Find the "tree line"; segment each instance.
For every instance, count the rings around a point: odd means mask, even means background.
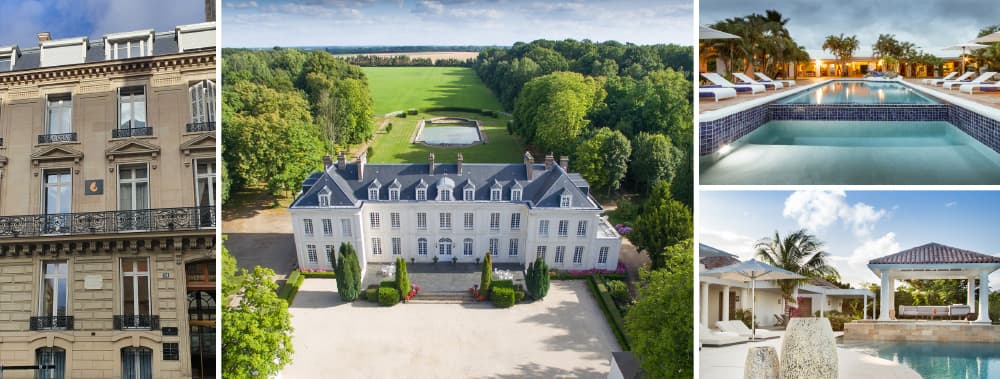
[[[348,56],[337,57],[351,64],[366,67],[472,67],[474,62],[472,58],[465,59],[449,58],[444,58],[433,60],[431,58],[411,57],[407,55],[394,55],[390,56],[382,55],[352,55]]]

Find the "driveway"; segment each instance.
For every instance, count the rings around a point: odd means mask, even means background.
[[[255,265],[270,268],[276,272],[278,280],[284,279],[294,268],[296,264],[294,241],[290,216],[285,207],[273,207],[273,199],[262,193],[243,194],[233,199],[223,207],[223,234],[228,236],[225,246],[236,259],[239,267],[251,270]]]
[[[606,378],[610,368],[610,353],[620,348],[584,281],[553,281],[545,301],[517,305],[508,309],[497,309],[488,304],[402,304],[391,307],[380,307],[364,301],[344,303],[339,300],[334,279],[306,279],[290,309],[295,330],[293,341],[295,352],[292,363],[281,373],[284,378],[324,377],[336,372],[337,377],[358,378]]]

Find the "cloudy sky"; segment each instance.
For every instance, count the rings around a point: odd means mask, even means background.
[[[856,35],[860,42],[861,49],[855,55],[866,56],[871,55],[871,47],[880,33],[895,34],[898,40],[909,41],[928,52],[940,56],[957,56],[957,52],[941,51],[942,48],[975,39],[979,30],[986,26],[1000,23],[1000,7],[993,1],[973,0],[925,1],[901,0],[876,0],[809,1],[799,0],[777,1],[751,0],[700,0],[700,24],[707,25],[729,18],[745,16],[754,13],[762,14],[769,9],[777,10],[790,20],[787,26],[793,38],[808,49],[812,57],[828,57],[829,53],[822,53],[822,43],[827,35]]]
[[[158,31],[168,31],[179,25],[204,22],[204,0],[5,0],[0,0],[0,46],[17,45],[23,48],[37,46],[37,32],[49,31],[55,39],[84,36],[94,38],[109,33],[148,29],[154,29]]]
[[[247,47],[345,45],[509,45],[515,42],[539,39],[590,39],[596,41],[615,40],[640,44],[663,43],[693,44],[692,2],[688,0],[425,0],[223,0],[222,17],[224,24],[222,39],[224,47]]]
[[[865,267],[868,260],[932,242],[992,255],[1000,256],[1000,219],[1000,192],[977,191],[959,192],[937,191],[897,191],[891,192],[871,191],[841,192],[819,191],[701,191],[700,196],[700,242],[739,255],[743,260],[752,257],[754,241],[772,236],[776,230],[783,236],[801,228],[809,230],[825,243],[825,249],[834,256],[832,261],[845,282],[855,285],[866,282],[875,284],[879,279]],[[991,276],[994,291],[1000,286],[1000,271]]]

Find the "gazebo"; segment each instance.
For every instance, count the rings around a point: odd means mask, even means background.
[[[890,311],[894,309],[895,281],[913,279],[962,279],[968,281],[967,300],[970,309],[976,309],[974,292],[975,282],[978,276],[980,290],[977,323],[990,323],[989,312],[989,275],[1000,268],[1000,257],[988,255],[935,243],[931,243],[872,260],[868,264],[869,269],[881,278],[881,306],[878,321],[891,321]]]

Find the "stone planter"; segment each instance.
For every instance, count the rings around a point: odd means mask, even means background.
[[[758,347],[753,347],[748,350],[744,368],[744,379],[779,379],[779,360],[778,355],[774,347],[768,346],[760,346]]]
[[[838,359],[835,341],[830,323],[827,318],[792,318],[789,323],[782,339],[780,369],[780,378],[785,379],[811,378],[818,379],[838,379]]]

